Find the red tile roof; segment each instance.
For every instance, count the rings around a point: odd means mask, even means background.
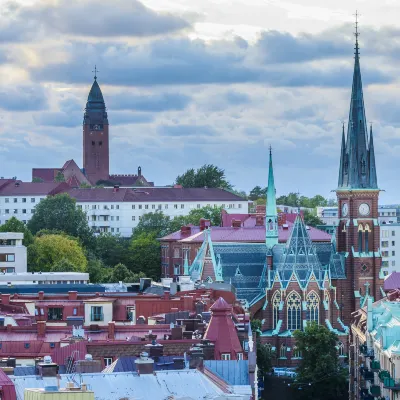
[[[5,196],[32,195],[32,196],[39,195],[51,195],[63,192],[66,192],[69,188],[68,184],[64,182],[61,183],[57,182],[40,182],[34,183],[17,181],[12,184],[9,184],[0,189],[0,195]]]
[[[15,400],[17,399],[16,392],[14,384],[4,371],[0,369],[0,390],[1,398],[7,400]]]
[[[59,172],[63,169],[57,168],[33,168],[32,171],[32,178],[39,178],[43,180],[45,182],[54,182],[54,180],[58,172]]]
[[[391,290],[393,290],[400,289],[400,272],[393,272],[385,279],[384,284],[384,291],[387,292]]]

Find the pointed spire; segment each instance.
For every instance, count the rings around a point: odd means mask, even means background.
[[[360,34],[358,28],[358,20],[359,14],[356,12],[355,33],[355,57],[353,79],[347,134],[347,138],[343,147],[343,136],[342,139],[342,146],[338,186],[340,188],[362,189],[367,188],[377,188],[377,186],[371,186],[370,171],[370,157],[368,145],[368,134],[363,96],[358,37]]]
[[[344,167],[345,157],[345,145],[346,147],[345,138],[345,125],[343,121],[342,132],[342,138],[341,149],[340,162],[339,177],[339,181],[338,186],[340,187],[343,180]]]
[[[377,188],[377,178],[375,162],[374,145],[373,138],[372,123],[370,126],[369,151],[369,177],[370,181],[369,183],[371,188]]]
[[[189,270],[188,255],[188,251],[190,250],[186,250],[185,252],[184,269],[184,274],[185,276],[189,276]]]
[[[274,181],[273,165],[272,160],[272,149],[270,145],[269,154],[269,170],[268,181],[267,196],[266,219],[266,241],[267,247],[271,247],[278,243],[278,219],[276,203],[276,193]]]

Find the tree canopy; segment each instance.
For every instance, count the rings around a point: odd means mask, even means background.
[[[212,164],[206,164],[196,170],[192,169],[187,170],[184,174],[180,175],[176,178],[176,184],[181,185],[185,188],[200,188],[204,187],[215,188],[232,189],[232,185],[228,181],[225,175],[225,171]]]
[[[319,400],[335,400],[344,398],[347,393],[346,372],[340,365],[338,351],[338,336],[323,326],[315,323],[308,323],[303,331],[295,331],[294,336],[296,340],[297,351],[300,351],[302,357],[297,376],[293,386],[301,389],[301,398]]]
[[[56,271],[60,271],[60,265],[67,265],[76,272],[86,272],[87,261],[82,247],[76,239],[63,235],[57,235],[52,234],[35,237],[34,242],[28,248],[28,264],[31,271],[51,272],[56,267]]]
[[[76,207],[76,201],[67,194],[64,193],[53,196],[49,196],[36,205],[34,214],[28,224],[28,229],[34,234],[43,229],[55,230],[62,231],[71,236],[79,238],[84,246],[89,247],[93,247],[95,242],[94,235],[88,224],[86,215],[81,209]]]
[[[23,233],[24,235],[23,243],[26,247],[33,243],[33,236],[31,232],[29,230],[24,223],[13,216],[7,222],[2,225],[0,225],[0,232],[16,232]]]
[[[315,227],[318,225],[325,225],[323,221],[316,215],[306,210],[305,209],[303,216],[304,214],[304,223],[309,226]]]
[[[162,211],[155,211],[157,212],[152,212],[142,215],[142,216],[138,224],[134,230],[134,236],[140,235],[144,233],[153,235],[158,238],[162,237],[170,233],[171,233],[170,222],[171,224],[171,218],[163,213]]]

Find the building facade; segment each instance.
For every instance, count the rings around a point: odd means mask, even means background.
[[[4,274],[26,272],[27,268],[27,251],[26,247],[22,245],[23,237],[23,233],[7,232],[0,232],[0,272]]]

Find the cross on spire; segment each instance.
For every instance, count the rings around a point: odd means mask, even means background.
[[[99,72],[96,65],[95,64],[94,70],[91,72],[94,72],[95,76],[94,77],[95,80],[97,80],[97,72]]]
[[[269,152],[271,156],[272,154],[272,146],[270,145],[269,148]]]
[[[355,54],[357,58],[359,55],[359,51],[358,38],[360,34],[358,30],[358,19],[360,16],[360,12],[359,14],[357,10],[356,11],[354,15],[355,17],[355,31],[354,36],[356,37],[356,41]]]

